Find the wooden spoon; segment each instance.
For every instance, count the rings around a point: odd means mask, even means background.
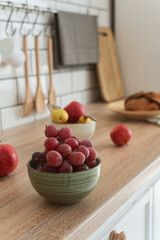
[[[44,94],[43,94],[41,85],[40,80],[40,72],[39,68],[40,70],[39,57],[39,41],[38,36],[35,36],[35,45],[36,61],[36,65],[37,81],[37,87],[35,99],[35,104],[36,112],[40,114],[44,112],[45,110],[45,99]]]
[[[56,102],[56,96],[55,91],[53,87],[53,81],[52,77],[53,71],[53,54],[52,50],[53,52],[52,45],[52,39],[49,35],[47,38],[48,50],[48,58],[49,74],[49,87],[48,100],[50,104],[50,105],[54,105]]]
[[[25,73],[26,90],[26,93],[24,107],[24,111],[23,116],[25,117],[29,115],[32,110],[33,106],[33,99],[29,85],[29,81],[28,68],[28,61],[27,46],[27,36],[23,36],[23,45],[25,57],[24,69]]]

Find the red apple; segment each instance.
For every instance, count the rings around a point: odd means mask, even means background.
[[[72,123],[76,122],[82,115],[85,115],[85,110],[84,106],[80,103],[76,101],[72,101],[71,103],[64,108],[65,112],[66,110],[69,116],[69,122]]]
[[[18,163],[18,159],[17,154],[15,150],[11,145],[7,144],[1,144],[0,147],[0,176],[4,176],[12,172],[16,169]]]
[[[116,126],[111,130],[110,135],[111,138],[114,143],[118,146],[122,146],[128,143],[132,135],[132,133],[130,129],[126,126],[122,124],[120,124]]]

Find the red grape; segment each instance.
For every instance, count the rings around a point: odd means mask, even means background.
[[[73,138],[77,140],[80,145],[80,141],[78,137],[74,136],[70,137]]]
[[[95,160],[98,156],[98,155],[97,151],[93,148],[92,147],[88,147],[89,151],[89,155],[87,159],[91,161]]]
[[[72,151],[71,147],[67,144],[63,143],[65,144],[62,144],[58,145],[57,149],[55,150],[58,152],[63,156],[61,157],[65,157],[69,155],[67,154],[70,154]]]
[[[72,130],[71,129],[67,127],[64,127],[59,130],[59,135],[62,140],[64,140],[71,137],[72,135]]]
[[[32,155],[32,162],[34,169],[36,167],[37,169],[37,165],[40,164],[44,164],[46,161],[46,157],[44,153],[42,152],[34,152]]]
[[[79,145],[76,150],[77,151],[82,152],[85,156],[86,159],[89,155],[89,150],[86,146],[82,145]]]
[[[57,137],[59,132],[59,131],[56,126],[52,124],[53,125],[50,125],[46,126],[45,131],[46,138],[47,137]]]
[[[68,159],[69,163],[70,163],[74,166],[78,166],[83,164],[85,160],[85,155],[83,153],[79,152],[73,152],[69,154]]]
[[[74,172],[83,171],[88,170],[90,168],[85,164],[83,164],[79,166],[74,166],[73,169]]]
[[[50,172],[57,173],[57,168],[55,167],[51,167],[47,162],[43,167],[43,171],[46,172]]]
[[[40,166],[36,169],[39,171],[43,171],[43,167],[41,166]]]
[[[98,164],[96,160],[91,161],[87,159],[86,159],[85,163],[89,168],[93,168],[94,167]]]
[[[48,152],[46,156],[47,162],[51,167],[59,167],[62,163],[62,157],[60,153],[54,150],[52,150]]]
[[[85,146],[88,147],[93,147],[94,146],[93,143],[90,139],[86,139],[82,141],[81,140],[80,144]]]
[[[59,142],[59,144],[63,144],[65,140],[61,139],[58,135],[57,139]]]
[[[63,142],[71,146],[72,150],[76,149],[77,148],[79,144],[77,140],[74,138],[69,138],[67,139]]]
[[[44,143],[45,148],[49,151],[51,150],[55,150],[57,147],[59,143],[59,142],[56,138],[52,137],[50,137],[46,139]]]
[[[48,150],[46,149],[44,149],[43,153],[46,157],[46,155],[48,152]]]
[[[64,160],[62,164],[58,169],[59,174],[60,173],[64,173],[71,172],[73,171],[73,168],[71,164],[66,160]]]
[[[42,152],[34,152],[32,155],[32,161],[33,159],[36,163],[36,160],[38,162],[39,161],[40,163],[41,160],[45,160],[45,154]]]

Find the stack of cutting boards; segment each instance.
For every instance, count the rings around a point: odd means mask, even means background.
[[[96,67],[97,71],[97,74],[99,82],[101,94],[104,101],[109,102],[120,99],[124,97],[124,87],[120,69],[118,60],[116,50],[115,44],[112,32],[110,28],[103,27],[99,27],[98,31],[99,33],[99,54],[100,60]]]

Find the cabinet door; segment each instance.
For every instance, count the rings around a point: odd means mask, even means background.
[[[127,236],[127,240],[152,240],[152,193],[153,191],[151,190],[145,194],[134,206],[121,220],[113,229],[116,230],[119,234],[119,232],[124,231],[125,232]]]
[[[86,240],[109,240],[110,233],[114,230],[118,233],[122,232],[123,231],[125,232],[127,236],[127,240],[159,240],[159,238],[156,239],[152,238],[153,232],[153,227],[152,229],[153,221],[153,189],[150,189],[150,190],[146,192],[144,196],[141,198],[136,198],[136,202],[135,200],[131,201],[131,206],[130,203],[128,208],[128,204],[123,206],[95,232]],[[157,218],[158,220],[158,216],[157,214]],[[119,218],[119,223],[118,221]],[[160,227],[159,230],[160,232]]]
[[[159,240],[160,238],[160,179],[154,186],[154,190],[153,209],[154,207],[153,212],[153,240]]]

